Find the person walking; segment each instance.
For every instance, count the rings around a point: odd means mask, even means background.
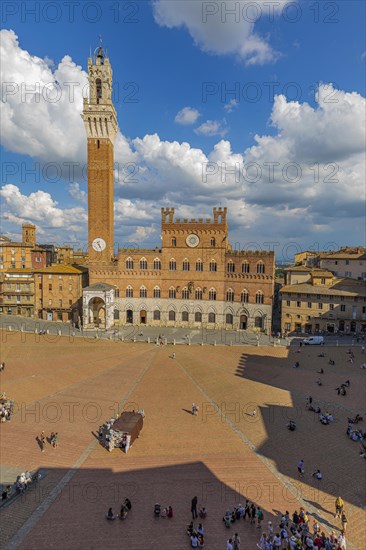
[[[261,523],[263,519],[263,512],[259,506],[258,505],[257,514],[257,528],[260,529],[261,527]]]
[[[240,550],[240,546],[241,540],[239,535],[237,534],[239,533],[235,533],[233,538],[232,540],[233,546],[233,550]]]
[[[43,452],[45,451],[46,439],[46,437],[44,431],[42,431],[39,437],[41,449],[42,453]]]
[[[298,462],[297,467],[299,477],[304,477],[304,469],[303,464],[304,466],[304,460],[302,459]]]
[[[192,518],[193,520],[197,518],[198,517],[197,508],[197,504],[198,500],[196,495],[192,500],[191,503],[191,508]]]
[[[341,520],[343,533],[347,533],[346,532],[348,521],[347,517],[344,510],[343,509],[341,516]]]
[[[336,508],[335,518],[340,518],[343,510],[344,504],[344,503],[341,497],[339,496],[338,496],[335,502],[335,510]]]
[[[252,503],[251,507],[250,508],[250,524],[255,524],[255,520],[257,511],[256,506]]]

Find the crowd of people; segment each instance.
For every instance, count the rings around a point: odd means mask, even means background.
[[[14,412],[14,401],[8,399],[5,392],[1,392],[3,393],[0,393],[0,421],[3,422],[10,421],[11,417]]]
[[[10,498],[15,494],[24,494],[31,484],[38,480],[41,476],[41,474],[36,474],[32,475],[30,471],[27,470],[16,477],[16,479],[13,485],[7,485],[2,491],[2,498],[1,496],[2,503]]]
[[[346,550],[346,543],[345,534],[348,521],[344,509],[344,504],[342,498],[338,497],[335,502],[336,512],[335,517],[340,519],[342,527],[338,535],[333,531],[328,534],[321,530],[316,518],[310,526],[309,516],[302,506],[299,511],[295,510],[291,517],[288,511],[281,515],[281,518],[276,529],[274,529],[272,522],[268,521],[266,532],[263,532],[257,545],[260,550],[278,550],[282,549],[291,550]]]

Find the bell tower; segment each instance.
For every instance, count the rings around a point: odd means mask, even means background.
[[[90,264],[111,264],[114,254],[114,144],[118,128],[116,112],[112,100],[112,69],[109,60],[100,43],[93,56],[88,58],[89,97],[84,99],[82,116],[85,126],[87,138],[88,176],[88,248]]]

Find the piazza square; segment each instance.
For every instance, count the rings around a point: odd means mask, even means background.
[[[206,506],[208,514],[202,521],[205,532],[205,547],[214,550],[224,548],[229,537],[239,533],[242,548],[255,548],[261,533],[258,527],[240,519],[227,529],[222,520],[224,512],[250,500],[264,512],[263,532],[271,520],[275,533],[282,513],[298,511],[302,505],[309,515],[309,526],[315,519],[326,534],[341,531],[341,521],[334,517],[336,498],[341,495],[348,518],[347,549],[365,549],[365,471],[358,444],[346,437],[347,417],[365,413],[365,369],[359,369],[364,357],[360,346],[353,346],[354,364],[348,361],[347,347],[191,346],[161,346],[139,342],[129,343],[2,331],[2,359],[7,367],[1,372],[1,389],[15,404],[11,422],[1,423],[1,483],[6,485],[24,470],[42,472],[38,483],[1,511],[1,548],[36,548],[75,549],[112,548],[151,549],[170,548],[180,550],[191,547],[186,531],[191,519],[191,499],[196,495],[199,507]],[[143,430],[127,454],[117,448],[110,452],[98,441],[98,428],[118,412],[143,408],[145,414]],[[319,422],[318,415],[305,409],[308,396],[313,397],[313,404],[333,413],[334,421],[326,427]],[[125,498],[131,499],[132,508],[124,521],[107,522],[104,515],[110,507],[117,514]],[[43,453],[36,439],[42,431],[59,433],[59,445],[55,449],[47,442]],[[173,518],[154,517],[154,505],[158,502],[164,507],[173,506]],[[351,381],[346,396],[338,395],[334,389],[346,380]],[[297,477],[297,462],[304,459],[304,477]],[[294,433],[285,428],[291,418],[298,426]],[[310,475],[318,468],[324,478],[320,482]],[[200,407],[197,416],[191,414],[192,402]],[[322,367],[322,386],[316,383]],[[301,367],[292,368],[297,360]]]

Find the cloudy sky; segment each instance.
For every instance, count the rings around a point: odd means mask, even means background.
[[[325,249],[365,243],[365,61],[364,3],[357,1],[310,2],[303,0],[250,1],[153,0],[149,1],[36,3],[36,11],[30,12],[28,2],[7,2],[1,34],[1,78],[2,82],[1,123],[2,166],[1,198],[2,234],[18,238],[24,220],[37,224],[39,242],[87,244],[87,188],[85,132],[80,114],[87,81],[86,69],[89,52],[98,46],[100,33],[107,49],[114,71],[114,98],[120,130],[115,143],[115,239],[118,247],[135,244],[142,247],[160,245],[160,207],[175,206],[178,217],[209,217],[214,206],[227,206],[231,243],[237,248],[275,249],[279,259],[289,259],[298,249]]]

